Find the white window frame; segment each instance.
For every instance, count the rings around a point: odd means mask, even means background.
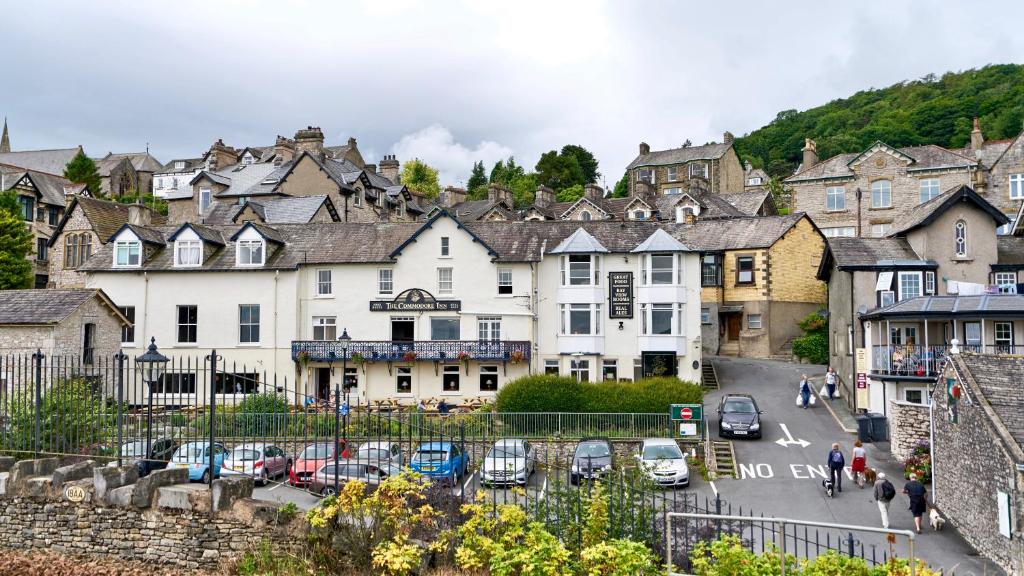
[[[446,236],[442,236],[440,239],[440,256],[443,258],[447,258],[451,256],[450,237]]]
[[[579,359],[573,358],[570,363],[570,367],[569,376],[579,381],[584,382],[590,382],[590,359]]]
[[[856,235],[856,231],[855,227],[844,226],[842,227],[821,228],[821,232],[826,238],[847,237],[853,237]]]
[[[618,381],[618,360],[613,358],[611,359],[606,358],[602,359],[601,376],[602,381]],[[607,378],[607,374],[610,369],[614,375],[614,378]]]
[[[695,176],[700,177],[706,179],[708,178],[708,165],[703,162],[694,162],[689,165],[688,170],[689,175],[691,178]]]
[[[644,285],[677,285],[677,263],[678,259],[671,253],[653,253],[648,255],[644,255],[643,262],[643,281]],[[655,281],[655,271],[654,262],[656,258],[661,259],[669,258],[671,264],[667,269],[663,267],[657,269],[659,273],[663,275],[667,272],[669,277],[667,282]]]
[[[1011,271],[1009,272],[996,272],[994,275],[994,284],[1000,287],[1000,293],[1011,293],[1008,288],[1004,292],[1003,286],[1014,285],[1014,293],[1016,293],[1017,275],[1017,271]]]
[[[332,269],[316,269],[315,290],[315,294],[317,298],[333,298],[333,273]]]
[[[891,232],[892,224],[890,223],[882,223],[878,224],[871,224],[871,233],[873,237],[880,238],[887,236]]]
[[[483,393],[497,393],[499,386],[499,374],[497,365],[482,365],[479,369],[479,376],[478,381],[479,391]],[[483,380],[487,377],[493,377],[494,381],[494,390],[485,390],[483,386]]]
[[[337,337],[337,316],[312,316],[312,325],[311,338],[315,341],[334,341]],[[321,329],[321,334],[319,339],[317,336],[317,328]],[[333,330],[330,338],[327,337],[328,333]]]
[[[870,207],[875,209],[892,208],[892,184],[891,180],[885,179],[880,179],[871,183],[871,196]],[[881,184],[885,184],[884,188]]]
[[[762,314],[747,314],[747,329],[763,329]]]
[[[353,195],[353,206],[359,208],[362,204],[362,199],[363,193],[361,189],[356,189]]]
[[[632,215],[634,220],[647,220],[647,212],[644,210],[635,210]]]
[[[261,322],[259,317],[261,312],[259,304],[240,304],[238,310],[238,323],[239,327],[238,334],[238,341],[240,345],[259,345],[261,338]],[[257,322],[252,322],[251,316],[252,310],[250,309],[250,315],[249,322],[243,322],[242,312],[245,307],[254,308],[257,315]],[[256,340],[247,340],[243,339],[243,328],[247,327],[251,328],[255,326]]]
[[[496,342],[501,340],[502,336],[502,316],[481,316],[477,318],[477,336],[479,341],[486,342]]]
[[[750,185],[758,185],[762,184],[762,178],[760,177],[752,177],[747,180],[747,184]]]
[[[573,304],[560,304],[561,328],[561,334],[568,336],[595,336],[600,335],[601,313],[601,304],[571,303]],[[589,332],[585,333],[572,333],[571,327],[572,312],[582,312],[587,310],[589,314]]]
[[[1007,215],[1009,222],[1005,224],[998,227],[996,233],[999,236],[1003,236],[1011,234],[1015,225],[1016,221],[1016,215]]]
[[[176,240],[174,248],[174,267],[196,267],[202,264],[203,249],[202,242],[199,240],[186,239],[188,240]],[[194,261],[185,261],[183,256],[190,253],[195,256]]]
[[[600,257],[595,254],[568,254],[561,257],[561,278],[563,286],[594,286],[599,285],[600,263]],[[585,277],[586,282],[573,282],[572,271],[573,258],[588,258],[587,273]],[[576,264],[582,264],[581,260]]]
[[[513,272],[511,268],[504,267],[497,269],[497,291],[498,295],[506,296],[513,294]]]
[[[559,359],[544,359],[544,374],[559,375],[560,373],[560,363]]]
[[[1024,173],[1016,173],[1008,175],[1008,190],[1009,198],[1015,200],[1020,199],[1024,199]]]
[[[926,295],[936,295],[936,273],[933,271],[924,271],[924,290]]]
[[[378,293],[382,295],[389,295],[394,293],[394,268],[379,268],[377,276],[378,276]]]
[[[137,267],[141,266],[141,242],[137,240],[119,240],[115,242],[114,253],[114,267]],[[122,248],[124,251],[124,263],[121,262]],[[133,255],[135,261],[132,263]]]
[[[998,321],[993,323],[993,344],[996,346],[1007,346],[1011,347],[1014,346],[1014,326],[1012,321]],[[1007,338],[1000,339],[999,332],[999,328],[1008,328]]]
[[[662,191],[666,195],[678,195],[682,194],[682,188],[678,187],[673,187],[671,188],[667,188]]]
[[[650,336],[673,336],[678,335],[677,316],[679,312],[679,307],[671,303],[642,303],[640,306],[641,320],[641,333]],[[661,313],[669,312],[669,332],[666,334],[654,333],[654,314],[656,310]]]
[[[826,211],[829,212],[845,211],[846,207],[845,198],[845,187],[842,186],[826,187]]]
[[[666,169],[667,177],[667,182],[674,182],[678,180],[678,166],[671,166]]]
[[[897,284],[898,292],[898,301],[903,301],[911,298],[923,296],[923,284],[922,273],[918,271],[900,271],[898,274]],[[918,288],[917,293],[911,296],[907,295],[905,289],[904,279],[910,279],[912,278],[916,278],[917,288]]]
[[[211,188],[207,187],[200,187],[198,195],[199,210],[200,214],[204,213],[211,203],[212,197],[212,192]]]
[[[240,239],[236,241],[236,262],[238,266],[262,266],[266,258],[266,242],[263,240],[250,239],[248,240]],[[259,257],[258,262],[253,256],[258,253]],[[253,248],[258,246],[258,252]]]
[[[895,292],[892,290],[882,290],[879,297],[880,299],[880,307],[885,307],[891,305],[895,302]]]
[[[932,199],[941,194],[941,183],[939,178],[927,178],[919,180],[919,199],[920,203],[924,203]]]
[[[900,394],[901,401],[911,404],[916,404],[926,406],[929,404],[929,395],[927,387],[902,387]],[[918,403],[911,400],[907,397],[909,392],[916,392],[921,394],[922,402]]]
[[[655,174],[655,170],[652,168],[639,168],[636,172],[636,182],[647,182],[653,185],[656,183]]]
[[[968,231],[966,221],[961,219],[954,224],[954,240],[955,256],[958,258],[967,258],[969,250],[968,243]]]
[[[450,267],[439,267],[437,270],[437,288],[438,294],[452,294],[454,290],[454,269]]]

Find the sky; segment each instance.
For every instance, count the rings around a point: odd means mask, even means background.
[[[531,168],[542,153],[572,143],[594,152],[607,186],[613,186],[644,140],[655,150],[721,140],[724,130],[740,136],[770,122],[780,110],[810,108],[867,88],[995,63],[1024,63],[1024,2],[941,2],[888,0],[884,2],[738,2],[519,0],[515,2],[385,0],[349,2],[276,1],[68,2],[1,0],[5,31],[0,36],[0,62],[5,73],[0,94],[0,115],[7,117],[13,150],[82,146],[92,156],[149,149],[160,161],[199,156],[218,138],[235,147],[267,145],[308,125],[321,126],[329,146],[355,137],[367,163],[395,153],[400,161],[416,157],[439,169],[442,185],[464,183],[477,159],[489,166],[510,155]]]

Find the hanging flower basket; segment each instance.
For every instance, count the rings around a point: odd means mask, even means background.
[[[302,367],[306,367],[310,360],[310,355],[308,351],[302,350],[296,355],[296,359]]]
[[[365,357],[359,352],[356,352],[351,355],[351,359],[353,363],[357,366],[362,366],[366,361]]]
[[[408,351],[403,354],[402,358],[404,362],[414,362],[417,357],[417,353],[414,351]]]
[[[458,353],[457,358],[460,361],[464,362],[468,362],[472,357],[470,353],[466,351],[462,351]]]
[[[510,353],[510,361],[514,364],[520,364],[525,358],[525,354],[521,351],[517,350]]]

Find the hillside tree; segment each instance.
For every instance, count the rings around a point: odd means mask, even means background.
[[[18,203],[13,192],[9,191],[0,195],[0,290],[30,288],[33,283],[32,265],[27,258],[33,247],[33,236],[26,226]]]
[[[64,170],[64,177],[72,182],[80,184],[85,184],[90,194],[94,197],[102,197],[101,179],[95,162],[80,150],[76,156],[67,164]]]
[[[437,169],[432,167],[418,159],[414,159],[403,164],[400,176],[401,183],[411,190],[418,192],[429,198],[435,198],[439,195],[440,187],[438,173]]]

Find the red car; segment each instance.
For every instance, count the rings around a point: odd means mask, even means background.
[[[309,486],[315,473],[324,465],[333,461],[335,455],[333,449],[332,442],[319,442],[308,445],[297,455],[289,473],[289,482],[292,486],[303,487]],[[345,459],[352,456],[351,447],[343,440],[338,440],[338,446],[341,450],[338,458]]]

